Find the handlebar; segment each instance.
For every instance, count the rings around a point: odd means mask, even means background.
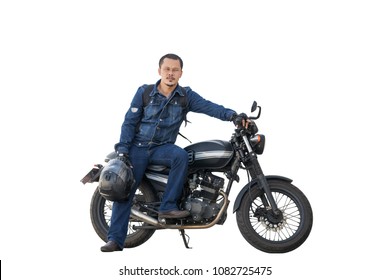
[[[256,120],[260,118],[261,112],[261,106],[258,106],[256,101],[254,101],[252,105],[251,110],[252,113],[258,110],[258,112],[256,116],[249,116],[249,117],[244,113],[241,114],[237,116],[237,117],[234,121],[235,127],[236,125],[236,130],[235,130],[238,135],[242,135],[247,134],[253,135],[257,133],[259,131],[255,122],[245,122],[245,120]]]

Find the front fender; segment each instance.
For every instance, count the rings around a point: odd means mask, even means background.
[[[239,208],[241,204],[242,199],[244,195],[248,190],[251,187],[257,184],[256,183],[256,182],[252,180],[252,181],[245,185],[237,196],[233,207],[233,213],[235,213]],[[265,177],[267,181],[275,180],[279,180],[291,183],[293,180],[286,177],[281,176],[277,175],[267,175]]]

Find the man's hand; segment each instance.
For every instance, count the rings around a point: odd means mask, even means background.
[[[126,164],[127,166],[132,167],[132,166],[127,154],[123,153],[118,153],[116,159],[120,160]]]
[[[239,115],[233,116],[233,120],[232,120],[236,126],[237,127],[241,126],[246,128],[247,129],[250,122],[251,124],[251,119],[250,121],[245,113],[240,113]]]

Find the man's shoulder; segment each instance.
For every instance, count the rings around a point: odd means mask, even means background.
[[[189,86],[180,86],[180,85],[178,86],[186,91],[186,93],[193,91],[192,90]]]
[[[144,84],[140,86],[139,89],[140,90],[144,91],[142,92],[149,91],[151,92],[155,86],[155,84]]]
[[[138,89],[136,94],[141,95],[143,100],[150,98],[153,94],[152,94],[155,87],[155,85],[153,84],[142,84]]]
[[[181,91],[182,92],[187,96],[189,97],[193,96],[194,92],[190,86],[180,86],[179,84],[179,88]]]
[[[151,85],[152,90],[153,89],[153,85],[146,84],[142,84],[144,85],[139,86],[136,92],[136,95],[143,94]]]

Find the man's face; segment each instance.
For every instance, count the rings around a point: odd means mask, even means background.
[[[182,75],[182,70],[180,66],[180,62],[181,61],[167,58],[165,58],[161,66],[158,70],[158,72],[161,77],[161,83],[162,83],[170,87],[176,87]]]

